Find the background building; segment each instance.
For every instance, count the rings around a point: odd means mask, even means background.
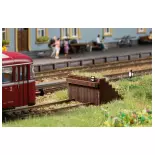
[[[152,29],[150,28],[2,28],[2,39],[4,40],[8,40],[9,42],[8,47],[8,51],[15,51],[24,53],[33,57],[35,57],[37,53],[37,51],[48,50],[48,39],[52,38],[54,36],[60,37],[62,41],[65,37],[70,37],[68,38],[73,39],[75,38],[79,40],[79,42],[88,42],[94,40],[96,40],[96,38],[99,33],[102,38],[104,35],[104,42],[110,44],[111,46],[115,46],[117,41],[116,39],[121,37],[125,35],[129,35],[136,38],[134,43],[136,44],[139,37],[139,36],[143,36],[148,35]]]

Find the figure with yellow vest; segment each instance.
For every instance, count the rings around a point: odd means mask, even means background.
[[[3,52],[7,52],[7,48],[5,44],[2,43],[2,50]]]

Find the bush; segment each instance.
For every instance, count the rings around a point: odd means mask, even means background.
[[[118,114],[117,115],[116,117],[110,117],[108,116],[108,112],[106,111],[103,112],[105,113],[104,116],[105,123],[104,121],[104,126],[111,127],[122,127],[137,126],[149,124],[152,124],[152,111],[150,110],[145,109],[141,111],[132,111],[126,110],[122,111]]]
[[[2,46],[9,45],[10,41],[8,40],[2,40]]]
[[[48,42],[49,38],[48,36],[43,36],[38,38],[37,37],[37,42],[41,43]]]

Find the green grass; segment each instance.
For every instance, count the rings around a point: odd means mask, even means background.
[[[49,103],[58,101],[67,99],[68,98],[67,94],[67,90],[60,90],[62,91],[58,91],[54,93],[49,93],[46,95],[42,96],[38,96],[36,99],[37,104]]]
[[[129,110],[133,112],[133,111],[138,113],[137,114],[141,116],[140,112],[145,109],[153,110],[152,109],[152,75],[145,75],[147,76],[140,77],[136,77],[131,80],[123,80],[111,83],[119,92],[123,97],[125,99],[121,100],[115,100],[107,104],[104,104],[100,106],[96,107],[97,106],[82,107],[75,109],[74,109],[67,111],[56,113],[50,116],[47,116],[31,118],[23,120],[19,120],[8,122],[3,124],[4,127],[12,127],[10,126],[16,127],[14,126],[21,127],[54,127],[96,127],[105,126],[104,121],[105,123],[105,112],[106,110],[108,114],[108,118],[111,118],[111,116],[115,117],[115,116],[119,117],[119,113],[124,111],[125,110]],[[66,99],[67,97],[67,91],[60,91],[54,94],[53,96],[57,99]],[[134,124],[131,126],[152,126],[152,115],[151,114],[151,119],[148,123],[138,124]]]
[[[75,75],[88,77],[95,76],[97,78],[103,78],[104,77],[104,73],[102,72],[92,72],[78,71],[72,71],[72,73],[70,74]]]

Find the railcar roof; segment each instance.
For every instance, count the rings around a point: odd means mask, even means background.
[[[2,64],[3,66],[8,65],[19,64],[28,63],[32,63],[33,62],[31,58],[28,56],[20,53],[14,52],[2,52]]]

